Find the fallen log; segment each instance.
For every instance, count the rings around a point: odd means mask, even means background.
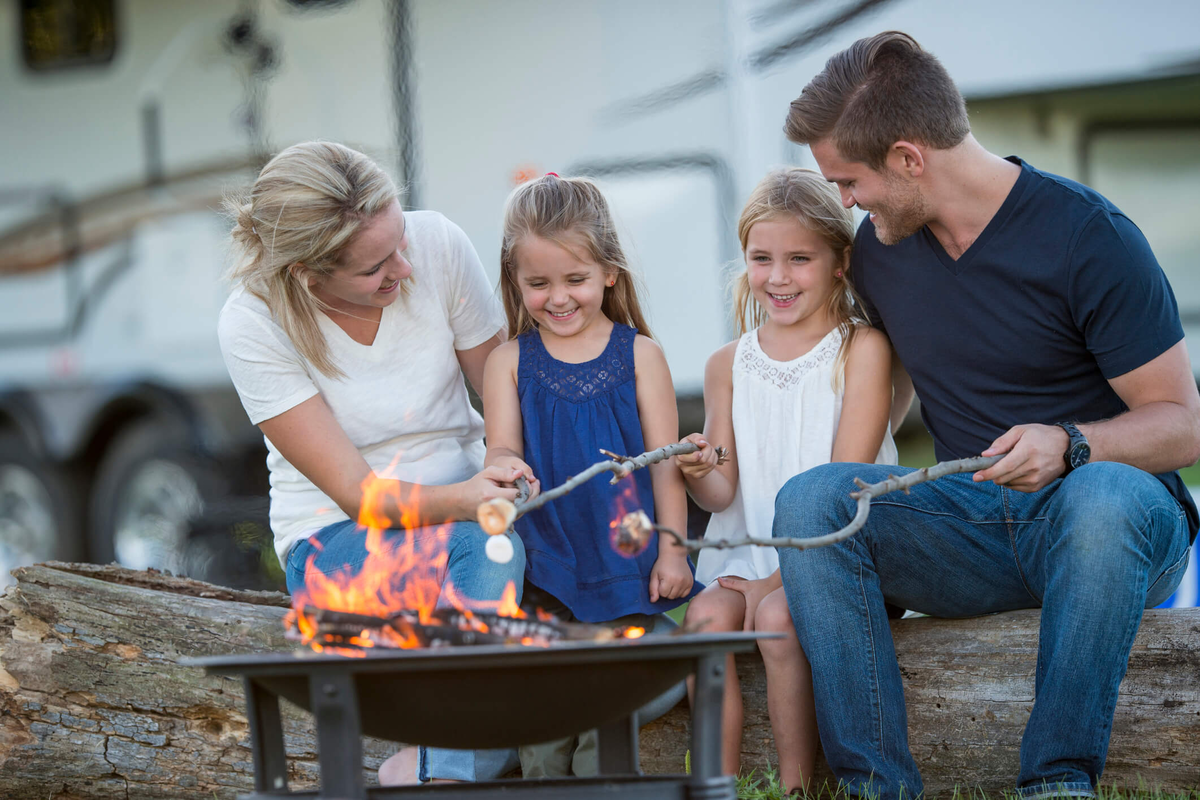
[[[108,800],[113,797],[183,800],[228,800],[253,790],[253,774],[240,681],[206,676],[198,669],[177,665],[179,657],[291,650],[294,644],[283,639],[287,596],[269,592],[240,592],[158,573],[134,572],[113,566],[53,563],[15,570],[17,580],[0,602],[0,793],[7,800]],[[316,746],[309,715],[284,703],[284,736],[289,757],[289,783],[297,790],[317,785]],[[369,776],[398,745],[364,739],[365,765]]]
[[[289,650],[282,621],[288,598],[278,593],[240,592],[161,574],[79,564],[48,564],[16,570],[17,581],[0,602],[0,797],[13,800],[88,800],[111,797],[228,800],[252,790],[252,771],[240,683],[178,665],[178,657]],[[963,784],[995,791],[1010,787],[1016,775],[1020,733],[1031,709],[1038,612],[1029,610],[973,620],[902,619],[893,625],[908,701],[911,743],[931,794]],[[1122,685],[1105,782],[1134,786],[1140,777],[1169,791],[1200,786],[1200,610],[1147,611]],[[747,704],[742,758],[745,768],[764,767],[774,760],[760,659],[748,656],[738,662]],[[641,731],[641,766],[646,773],[682,772],[688,739],[686,706],[682,705]],[[289,758],[289,785],[294,791],[316,786],[316,752],[310,716],[284,703],[284,735]],[[364,739],[366,781],[372,786],[377,765],[397,748],[395,744]]]
[[[1038,637],[1039,610],[1026,610],[962,620],[915,618],[892,621],[892,630],[905,687],[911,749],[921,771],[927,793],[934,795],[951,792],[956,785],[978,787],[990,793],[1013,789],[1018,772],[1021,735],[1032,708]],[[1131,654],[1127,674],[1121,685],[1103,783],[1133,789],[1140,784],[1179,792],[1200,789],[1200,608],[1145,611]],[[768,768],[776,758],[767,712],[764,667],[756,654],[737,657],[745,705],[742,757],[743,771]],[[687,743],[687,712],[682,706],[641,730],[641,763],[647,773],[682,770]],[[819,758],[816,780],[836,782],[824,761]]]

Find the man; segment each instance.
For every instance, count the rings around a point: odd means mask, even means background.
[[[1035,703],[1022,742],[1018,791],[1024,798],[1053,793],[1092,797],[1105,761],[1117,694],[1143,609],[1164,602],[1183,575],[1198,513],[1176,471],[1200,458],[1200,404],[1172,292],[1141,232],[1115,206],[1087,187],[988,152],[971,136],[964,101],[943,66],[906,34],[891,32],[864,39],[832,58],[792,104],[785,128],[791,141],[808,145],[825,177],[838,185],[844,203],[870,212],[858,232],[851,270],[870,319],[894,344],[897,414],[907,411],[914,387],[940,460],[1007,454],[981,473],[952,476],[876,500],[864,530],[839,545],[806,551],[780,549],[783,581],[798,636],[812,666],[821,741],[833,771],[855,791],[918,795],[923,785],[909,750],[902,685],[883,603],[942,617],[963,617],[1019,608],[1042,607]],[[896,468],[832,463],[794,477],[777,496],[774,536],[813,537],[841,528],[853,515],[852,478],[875,482]]]

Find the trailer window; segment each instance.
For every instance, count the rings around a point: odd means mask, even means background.
[[[115,0],[20,0],[22,49],[26,66],[34,71],[51,71],[70,68],[108,64],[112,61],[116,48]]]

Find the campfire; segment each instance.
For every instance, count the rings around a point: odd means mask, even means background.
[[[305,588],[294,595],[292,611],[285,618],[289,638],[318,652],[331,652],[346,656],[360,656],[370,648],[403,649],[482,645],[520,645],[545,647],[568,641],[608,642],[641,638],[646,632],[643,627],[581,624],[562,621],[539,609],[527,613],[516,603],[516,587],[511,581],[498,601],[480,601],[462,596],[448,580],[442,581],[448,558],[436,535],[417,542],[413,536],[403,537],[397,547],[385,544],[384,532],[393,525],[393,520],[373,515],[381,494],[395,484],[371,478],[365,487],[361,524],[366,530],[367,559],[356,573],[322,573],[309,562]],[[418,527],[417,514],[406,512],[398,523],[408,531]],[[614,531],[623,529],[620,519],[613,521]],[[502,535],[508,528],[509,520],[500,529]],[[613,533],[614,547],[621,537]]]

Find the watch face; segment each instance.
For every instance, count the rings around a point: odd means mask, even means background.
[[[1076,469],[1088,464],[1090,457],[1090,446],[1085,442],[1081,442],[1072,447],[1070,453],[1070,462],[1072,469]]]

